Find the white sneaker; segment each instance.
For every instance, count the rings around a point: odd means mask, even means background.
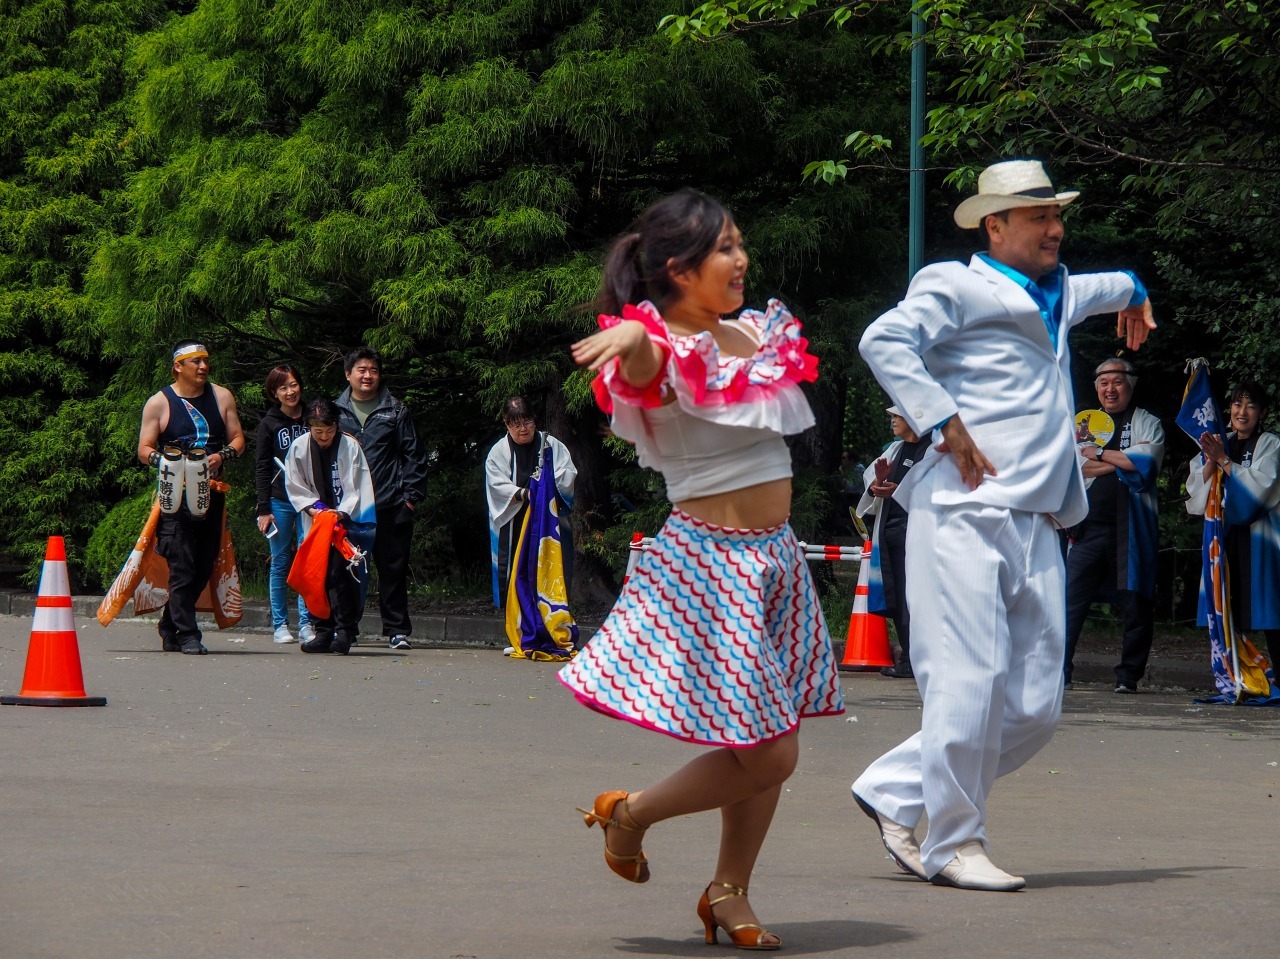
[[[315,630],[311,623],[308,622],[300,627],[297,640],[301,643],[309,642],[316,638]]]
[[[291,633],[288,626],[286,625],[278,628],[274,631],[273,642],[277,644],[290,644],[298,641]]]
[[[1011,875],[998,868],[988,858],[981,842],[976,840],[965,843],[957,849],[955,857],[937,874],[930,878],[931,883],[965,889],[991,891],[1014,891],[1025,887],[1025,880],[1021,877]]]

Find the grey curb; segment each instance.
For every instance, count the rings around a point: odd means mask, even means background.
[[[503,650],[508,644],[500,616],[420,614],[414,617],[415,631],[411,639],[416,648],[462,648]],[[1159,636],[1149,663],[1142,686],[1208,691],[1213,688],[1207,636],[1203,661],[1163,658],[1159,654]],[[1102,655],[1080,650],[1075,658],[1073,679],[1078,683],[1108,685],[1115,684],[1114,661]],[[32,618],[36,607],[36,595],[0,589],[0,614]],[[246,605],[236,632],[271,633],[271,613],[265,603],[253,602]],[[101,596],[81,595],[72,597],[73,613],[79,622],[96,624],[96,613]],[[381,620],[374,609],[363,616],[361,634],[370,639],[381,635]],[[585,643],[595,632],[596,626],[579,624],[580,642]],[[837,637],[835,648],[838,659],[843,657],[843,644]],[[157,613],[137,618],[157,622]],[[212,625],[212,617],[201,613],[199,619]]]

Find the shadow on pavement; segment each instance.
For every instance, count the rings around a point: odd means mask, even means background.
[[[1063,873],[1041,873],[1027,879],[1027,890],[1048,888],[1110,886],[1133,884],[1147,884],[1168,879],[1193,879],[1196,874],[1216,871],[1248,868],[1243,866],[1189,866],[1166,869],[1092,871]]]
[[[872,947],[905,942],[916,938],[916,934],[906,927],[881,923],[850,920],[821,920],[812,922],[768,924],[767,928],[782,940],[782,952],[789,956],[819,954],[856,947]],[[615,939],[617,951],[639,955],[684,956],[707,956],[707,947],[700,931],[688,940],[674,940],[655,937],[632,937]],[[719,937],[722,948],[726,948],[727,936],[722,930]]]

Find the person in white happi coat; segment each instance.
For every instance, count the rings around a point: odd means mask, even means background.
[[[490,524],[490,549],[493,604],[500,609],[504,606],[510,578],[510,558],[514,552],[513,545],[520,532],[528,504],[530,476],[540,467],[545,448],[551,450],[556,489],[568,509],[572,507],[577,470],[566,446],[548,433],[537,430],[532,408],[523,397],[513,396],[504,401],[502,417],[508,433],[492,447],[486,459],[486,494]],[[567,591],[572,577],[573,538],[567,515],[560,517],[561,540],[563,544],[564,580]]]
[[[1061,209],[1080,194],[1056,192],[1040,161],[1018,160],[996,163],[979,175],[978,193],[958,205],[954,217],[960,227],[981,230],[989,248],[969,261],[932,264],[915,275],[904,300],[867,327],[860,352],[915,432],[934,435],[935,444],[899,485],[894,497],[909,511],[906,589],[913,625],[912,660],[923,702],[921,731],[876,760],[853,785],[854,798],[880,829],[881,839],[900,867],[922,879],[966,889],[1015,890],[1025,881],[996,867],[987,856],[986,805],[995,778],[1017,769],[1050,740],[1061,710],[1065,620],[1064,565],[1056,530],[1083,520],[1088,508],[1075,442],[1067,333],[1089,315],[1119,311],[1117,332],[1135,350],[1155,326],[1146,291],[1129,271],[1071,276],[1058,260],[1063,228]],[[927,815],[928,832],[921,840],[915,829]]]
[[[1266,640],[1268,654],[1274,669],[1280,652],[1280,436],[1261,430],[1270,404],[1265,388],[1254,380],[1237,384],[1229,399],[1230,431],[1225,445],[1221,436],[1207,432],[1200,437],[1201,454],[1192,460],[1187,485],[1187,511],[1194,515],[1204,515],[1213,472],[1220,469],[1224,475],[1223,513],[1227,526],[1225,553],[1229,575],[1231,609],[1234,626],[1254,640],[1260,631]],[[1201,583],[1198,624],[1207,625],[1205,588]]]
[[[1144,674],[1154,636],[1156,578],[1158,562],[1158,482],[1166,438],[1158,416],[1131,404],[1137,379],[1135,366],[1124,358],[1112,357],[1097,365],[1094,382],[1100,409],[1114,419],[1114,433],[1105,443],[1093,438],[1078,445],[1088,501],[1087,518],[1072,530],[1066,564],[1067,576],[1066,649],[1064,664],[1065,688],[1073,688],[1074,653],[1090,608],[1096,598],[1113,604],[1123,615],[1121,658],[1115,669],[1117,694],[1134,694]]]
[[[930,445],[930,438],[915,434],[895,405],[886,409],[891,417],[891,430],[897,438],[864,473],[865,491],[857,507],[858,517],[873,516],[872,549],[868,582],[867,611],[889,616],[893,621],[899,649],[895,665],[883,667],[880,674],[892,678],[914,678],[910,655],[910,616],[905,597],[905,548],[908,517],[904,508],[892,498],[901,479],[924,454]]]

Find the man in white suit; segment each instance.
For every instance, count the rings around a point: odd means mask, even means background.
[[[1061,710],[1065,580],[1057,529],[1076,524],[1088,513],[1075,440],[1067,338],[1069,329],[1092,314],[1119,311],[1117,332],[1135,350],[1155,327],[1146,291],[1130,272],[1070,276],[1059,262],[1063,207],[1078,198],[1078,192],[1057,193],[1039,161],[1017,160],[994,164],[980,175],[977,194],[960,203],[953,216],[961,228],[980,229],[989,248],[966,264],[949,262],[925,266],[912,281],[905,299],[870,325],[860,343],[861,354],[916,433],[934,436],[935,445],[901,482],[894,496],[910,513],[907,541],[907,599],[913,622],[913,664],[923,701],[922,730],[874,762],[853,785],[854,799],[879,827],[882,841],[900,867],[921,879],[966,889],[1013,891],[1026,883],[996,867],[987,856],[986,799],[996,777],[1015,771],[1051,739]],[[927,815],[928,834],[918,839],[915,827]]]

